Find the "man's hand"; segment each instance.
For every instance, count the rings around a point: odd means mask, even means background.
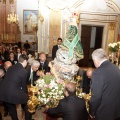
[[[37,71],[36,75],[37,73],[37,76],[41,77],[44,76],[44,72],[42,71]]]
[[[46,111],[50,108],[49,107],[47,104],[45,107],[45,111]]]
[[[90,120],[95,120],[95,116],[93,116],[89,114]]]

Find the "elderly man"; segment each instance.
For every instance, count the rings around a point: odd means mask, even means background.
[[[1,67],[0,69],[0,85],[2,83],[3,79],[2,77],[4,76],[4,71]],[[2,120],[1,110],[0,113],[0,120]]]
[[[88,68],[87,71],[86,70],[83,74],[83,82],[82,89],[84,93],[88,94],[90,91],[90,86],[92,75],[93,69],[92,68]]]
[[[4,68],[6,73],[8,69],[8,68],[13,65],[12,64],[10,61],[6,61],[4,64]]]
[[[49,108],[47,111],[47,113],[51,115],[54,114],[62,113],[63,115],[63,120],[88,120],[88,114],[86,108],[85,101],[83,99],[76,96],[76,87],[74,83],[70,82],[69,82],[65,85],[64,92],[65,96],[66,96],[64,99],[60,100],[58,106],[54,108]]]
[[[4,64],[4,69],[5,75],[8,70],[8,67],[9,69],[12,65],[13,64],[9,61],[6,61]],[[5,102],[3,102],[4,108],[4,116],[5,118],[8,114],[8,107],[7,107]],[[4,75],[3,78],[5,77]]]
[[[117,66],[116,66],[107,60],[107,56],[106,52],[102,49],[98,49],[94,51],[93,50],[92,57],[94,64],[97,69],[93,72],[92,76],[92,80],[91,89],[92,94],[90,102],[90,114],[92,118],[95,118],[95,120],[115,120],[120,117],[120,82],[120,71]]]
[[[37,71],[40,65],[40,64],[37,60],[33,60],[31,65],[28,65],[26,68],[27,72],[28,70],[27,80],[27,84],[29,85],[33,84],[31,85],[35,85],[35,81],[36,81],[38,77],[37,76]]]

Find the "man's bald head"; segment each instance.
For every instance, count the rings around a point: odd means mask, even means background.
[[[65,88],[65,92],[69,93],[68,94],[68,96],[71,95],[75,95],[76,93],[76,87],[75,83],[71,82],[67,82],[69,83],[66,83]],[[66,93],[65,95],[67,96]]]
[[[4,64],[5,71],[6,69],[7,71],[9,67],[13,65],[12,64],[10,61],[6,61]]]
[[[93,69],[92,68],[88,68],[86,72],[88,78],[91,78],[92,76]]]

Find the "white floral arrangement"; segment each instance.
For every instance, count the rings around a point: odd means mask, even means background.
[[[50,107],[54,107],[58,105],[60,99],[64,98],[63,89],[63,85],[56,82],[56,80],[54,76],[48,74],[46,75],[45,75],[36,81],[36,87],[37,87],[39,91],[37,95],[39,102],[40,100],[40,104],[41,106],[44,105],[49,105]]]
[[[117,52],[119,48],[120,44],[119,42],[115,43],[111,43],[108,45],[110,53],[111,52]]]
[[[117,42],[118,46],[119,44],[119,50],[120,48],[120,42]]]
[[[51,107],[56,107],[58,105],[59,101],[60,100],[64,98],[64,92],[63,94],[64,86],[63,84],[67,83],[65,82],[72,82],[76,83],[75,80],[68,80],[70,81],[66,80],[64,81],[62,85],[61,83],[57,83],[56,81],[56,78],[53,76],[49,74],[47,74],[37,80],[36,83],[36,88],[37,86],[39,93],[38,91],[37,97],[40,103],[40,107],[41,106],[47,105]],[[84,99],[86,98],[86,94],[84,93],[82,93],[81,89],[78,87],[76,87],[76,95],[81,98],[85,98]]]

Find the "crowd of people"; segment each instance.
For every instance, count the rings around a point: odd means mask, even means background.
[[[47,59],[46,58],[46,54],[43,52],[40,53],[35,56],[31,55],[33,59],[32,60],[32,62],[28,62],[31,57],[29,58],[30,54],[29,53],[30,45],[27,40],[25,44],[24,43],[23,49],[20,48],[16,46],[10,45],[12,44],[6,45],[2,43],[1,42],[0,49],[0,100],[3,104],[4,108],[4,116],[5,118],[8,114],[11,116],[12,120],[18,120],[18,118],[16,108],[16,104],[21,104],[21,106],[25,114],[25,120],[32,120],[32,116],[31,113],[28,112],[27,104],[28,98],[29,100],[28,94],[27,85],[35,85],[35,81],[41,76],[42,76],[48,72],[50,72],[50,68],[49,68]],[[0,113],[0,120],[2,120],[2,116]],[[6,89],[7,87],[7,91]]]
[[[64,92],[65,98],[59,101],[59,103],[57,107],[53,108],[49,108],[49,106],[46,106],[46,110],[47,114],[52,115],[62,113],[63,119],[64,120],[89,120],[87,119],[96,120],[119,120],[120,118],[120,97],[119,93],[120,89],[120,70],[113,64],[107,59],[107,55],[105,51],[102,49],[98,49],[94,51],[93,50],[92,57],[93,61],[96,68],[97,69],[94,69],[90,68],[85,71],[80,68],[78,72],[78,75],[82,76],[82,82],[80,86],[82,88],[83,92],[87,94],[91,91],[92,95],[90,100],[89,103],[89,111],[87,111],[86,107],[85,100],[76,96],[76,87],[75,83],[69,82],[65,84],[64,88]],[[28,110],[27,101],[29,100],[27,86],[33,84],[31,85],[35,86],[35,81],[41,76],[45,75],[46,73],[50,73],[49,61],[47,61],[47,58],[45,53],[43,52],[39,53],[37,57],[33,56],[32,57],[33,58],[31,62],[28,62],[31,57],[29,58],[28,51],[31,48],[27,40],[26,42],[23,49],[16,47],[12,46],[11,44],[7,46],[5,44],[1,44],[0,47],[0,100],[3,104],[4,108],[4,117],[8,115],[8,114],[11,116],[12,120],[18,120],[17,112],[16,107],[17,104],[21,104],[21,106],[25,114],[25,120],[32,120],[32,115]],[[60,44],[62,43],[62,39],[58,37],[57,44],[58,45],[53,46],[52,54],[52,58],[54,59],[56,54],[56,52],[59,48]],[[0,113],[0,120],[2,120],[2,117]]]

